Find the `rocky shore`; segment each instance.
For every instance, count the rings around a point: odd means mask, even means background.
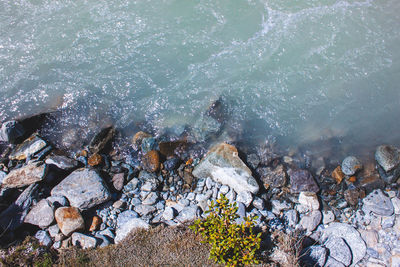
[[[59,250],[73,246],[85,248],[104,247],[114,243],[121,243],[133,229],[148,228],[158,225],[176,226],[204,216],[211,200],[216,200],[221,194],[238,204],[239,222],[247,215],[257,216],[257,228],[270,238],[263,239],[261,255],[282,266],[288,266],[288,255],[277,247],[271,247],[271,234],[276,231],[297,236],[301,242],[301,264],[307,266],[400,266],[400,198],[397,181],[400,175],[400,153],[398,148],[388,145],[379,146],[369,162],[362,162],[354,156],[345,157],[340,164],[331,164],[328,158],[299,156],[295,153],[279,154],[269,146],[260,147],[244,156],[231,142],[216,142],[206,151],[198,147],[196,141],[186,137],[170,140],[139,131],[133,136],[129,145],[130,156],[125,158],[116,151],[113,142],[117,131],[112,126],[105,128],[95,135],[86,147],[72,154],[60,150],[42,137],[36,129],[28,129],[22,122],[15,120],[2,123],[0,133],[2,145],[0,164],[0,211],[1,245],[5,248],[32,234],[42,245]],[[211,132],[195,133],[204,142],[211,134],[219,132],[219,127],[213,127]],[[214,125],[222,124],[214,116]]]

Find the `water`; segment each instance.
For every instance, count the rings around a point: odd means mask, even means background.
[[[152,123],[156,134],[176,125],[193,125],[214,100],[221,98],[228,107],[229,117],[226,124],[242,133],[239,138],[256,143],[268,136],[276,137],[282,148],[336,138],[342,146],[352,149],[383,143],[398,143],[400,126],[398,119],[400,112],[400,2],[396,0],[339,1],[331,0],[286,0],[252,1],[226,0],[174,1],[170,0],[108,1],[0,0],[0,116],[3,120],[57,108],[65,111],[59,123],[66,127],[77,126],[83,129],[108,123],[124,128],[144,121]]]

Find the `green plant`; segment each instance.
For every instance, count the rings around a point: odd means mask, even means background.
[[[229,203],[228,199],[222,195],[216,202],[212,201],[211,204],[206,212],[208,215],[204,220],[198,219],[189,228],[202,235],[204,242],[211,244],[210,259],[214,259],[216,263],[224,264],[231,266],[257,264],[256,252],[260,247],[261,237],[261,233],[257,234],[253,233],[253,228],[257,217],[246,217],[241,224],[235,222],[239,216],[237,213],[238,208],[236,203]]]

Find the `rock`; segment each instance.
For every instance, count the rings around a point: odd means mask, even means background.
[[[362,238],[365,242],[368,248],[369,247],[376,247],[376,246],[378,243],[378,237],[379,239],[378,233],[374,230],[360,230],[360,233]]]
[[[339,184],[340,184],[343,179],[345,176],[345,175],[342,171],[341,167],[339,166],[337,166],[334,170],[331,175],[334,180],[335,178],[336,183]]]
[[[25,134],[25,130],[21,123],[17,121],[13,120],[5,122],[1,125],[0,132],[0,141],[7,142],[13,144],[17,143],[23,136]]]
[[[125,174],[123,173],[119,173],[114,175],[113,176],[112,180],[113,186],[117,191],[121,191],[124,185],[125,181]]]
[[[167,221],[172,220],[174,219],[177,214],[177,211],[172,207],[166,207],[164,211],[162,217],[163,215],[163,219]]]
[[[153,206],[140,204],[140,205],[135,206],[134,210],[142,216],[145,216],[152,213],[156,211],[156,208]]]
[[[0,171],[0,187],[2,184],[4,179],[7,175],[8,174],[2,171]]]
[[[355,206],[358,204],[359,200],[365,197],[365,193],[364,191],[359,189],[359,188],[358,188],[355,187],[347,189],[344,193],[344,197],[348,204]]]
[[[323,224],[326,225],[334,221],[335,220],[335,216],[333,212],[330,210],[326,210],[328,211],[322,211],[323,220]]]
[[[247,156],[247,162],[250,166],[251,168],[256,169],[260,163],[260,158],[256,155],[258,154],[251,154]]]
[[[391,267],[400,266],[400,253],[397,253],[393,255],[390,258],[389,263]]]
[[[90,152],[94,154],[102,152],[112,140],[115,134],[115,130],[113,126],[111,126],[101,130],[100,132],[93,137],[89,144],[89,148]]]
[[[14,151],[10,154],[9,158],[12,160],[24,160],[39,152],[41,150],[47,146],[46,142],[42,139],[39,137],[35,135],[34,135],[29,138],[25,140],[22,144],[18,145]]]
[[[309,192],[313,192],[316,193],[320,190],[317,184],[309,171],[305,170],[291,170],[288,172],[290,179],[290,186],[291,193]]]
[[[45,164],[40,165],[39,163],[30,163],[20,168],[12,170],[3,180],[2,187],[7,188],[19,188],[27,186],[43,180],[45,177]]]
[[[118,201],[114,202],[112,206],[114,207],[112,208],[118,209],[122,209],[126,207],[127,203],[124,201],[120,199],[121,200],[116,200]]]
[[[243,191],[248,191],[255,194],[259,191],[259,187],[250,170],[242,161],[239,157],[237,149],[234,146],[223,143],[214,146],[195,168],[193,171],[193,175],[198,178],[205,178],[210,177],[215,181],[229,186],[239,193]]]
[[[129,210],[127,210],[122,212],[118,215],[117,222],[117,226],[120,227],[121,227],[126,223],[135,218],[139,218],[139,216],[135,211]]]
[[[184,208],[183,209],[176,218],[176,220],[182,223],[188,221],[192,221],[196,218],[198,210],[198,206],[194,205],[191,205]]]
[[[89,229],[90,233],[91,232],[95,231],[99,229],[102,222],[102,219],[98,216],[96,215],[92,217]]]
[[[400,199],[396,197],[395,197],[391,199],[392,204],[394,208],[394,212],[397,216],[398,215],[400,214]]]
[[[210,138],[216,135],[220,132],[222,124],[216,120],[210,117],[206,116],[200,116],[194,124],[192,128],[192,131],[193,135],[197,142],[204,142]]]
[[[373,175],[361,177],[360,181],[359,179],[359,184],[361,187],[365,189],[366,193],[369,193],[378,188],[384,189],[385,188],[385,184],[384,180],[379,177],[379,175],[375,174],[371,174]]]
[[[391,228],[394,226],[395,220],[395,216],[382,216],[381,221],[381,225],[382,229],[386,229]]]
[[[94,167],[95,166],[101,165],[101,164],[103,160],[101,155],[97,154],[94,154],[89,157],[88,162],[89,165]]]
[[[380,189],[377,189],[372,192],[363,199],[363,210],[366,214],[370,211],[378,215],[385,216],[391,216],[394,212],[394,208],[390,198],[386,197]]]
[[[263,210],[265,207],[265,205],[264,200],[258,197],[256,197],[254,198],[252,203],[255,208],[259,210]]]
[[[95,206],[105,202],[111,198],[111,195],[107,187],[101,177],[97,173],[96,171],[83,168],[84,169],[79,169],[73,172],[68,176],[65,179],[52,189],[51,194],[53,196],[65,196],[69,201],[71,205],[78,208],[82,210],[88,209]]]
[[[131,218],[131,219],[127,221],[123,224],[119,226],[116,230],[115,243],[118,243],[122,241],[132,230],[140,228],[148,229],[151,226],[140,218]]]
[[[219,191],[220,193],[225,195],[226,194],[228,193],[230,189],[229,186],[223,185],[222,185]]]
[[[51,196],[46,199],[56,208],[66,206],[70,205],[69,204],[68,201],[65,197],[61,196]]]
[[[344,265],[340,262],[339,262],[333,258],[329,256],[328,257],[327,259],[324,267],[347,267]]]
[[[159,197],[157,192],[150,192],[147,196],[142,202],[142,204],[147,205],[153,205],[157,202],[158,198]]]
[[[156,172],[159,170],[160,166],[160,160],[158,152],[155,150],[151,150],[144,155],[142,159],[142,162],[144,169],[150,172]]]
[[[270,188],[268,187],[275,188],[279,188],[285,186],[285,185],[287,181],[287,176],[285,171],[283,165],[279,164],[275,169],[273,169],[269,167],[258,168],[257,171],[259,173],[260,177],[261,180],[265,187],[266,188]]]
[[[319,224],[321,222],[322,216],[321,212],[318,210],[314,210],[307,214],[302,217],[299,223],[304,230],[305,228],[308,232],[312,232]]]
[[[321,267],[325,264],[327,256],[327,249],[321,246],[315,245],[316,246],[312,246],[308,247],[301,252],[301,256],[300,261],[302,262],[303,266],[308,266],[312,267],[317,266]]]
[[[79,233],[76,232],[71,235],[72,240],[72,244],[75,246],[82,248],[82,249],[95,248],[98,242],[96,238],[91,236],[90,236],[80,233]]]
[[[167,160],[162,164],[164,165],[164,169],[168,171],[172,171],[178,168],[180,161],[178,158],[172,158]]]
[[[52,155],[45,160],[45,163],[49,165],[54,165],[60,169],[68,171],[72,170],[78,167],[79,165],[77,161],[73,159],[69,158],[65,156],[57,155]]]
[[[352,254],[350,249],[346,243],[342,238],[335,236],[331,236],[325,241],[324,246],[329,249],[329,255],[346,266],[350,266],[352,258]]]
[[[285,211],[284,214],[285,221],[287,222],[288,226],[293,227],[295,227],[297,225],[299,218],[298,219],[298,214],[296,210],[287,210],[289,211]]]
[[[133,137],[132,140],[132,144],[133,146],[136,150],[140,148],[142,143],[142,141],[143,139],[152,137],[151,135],[142,131],[138,131]]]
[[[229,191],[225,196],[226,196],[226,197],[229,201],[229,202],[233,203],[232,202],[236,201],[236,194],[234,190],[232,189],[230,190]]]
[[[80,231],[85,229],[85,225],[84,220],[80,213],[78,209],[74,207],[61,207],[56,210],[55,214],[55,218],[57,222],[57,224],[61,231],[65,236],[69,236],[72,233],[76,231]]]
[[[311,192],[300,192],[298,201],[299,201],[300,204],[303,205],[309,209],[307,210],[318,210],[320,206],[317,195],[315,193]]]
[[[247,207],[249,207],[253,199],[253,197],[251,193],[247,191],[241,191],[240,193],[239,191],[237,198],[235,199],[239,202],[242,202]]]
[[[50,236],[54,238],[55,237],[59,234],[60,234],[60,230],[57,224],[55,224],[51,226],[47,229]]]
[[[356,172],[362,168],[362,164],[361,163],[356,157],[352,156],[349,156],[345,158],[342,163],[342,170],[345,175],[350,176],[354,175]]]
[[[54,209],[52,203],[45,199],[42,199],[32,208],[26,216],[24,220],[25,223],[30,223],[28,224],[36,225],[43,229],[51,225],[54,220]]]
[[[34,200],[37,196],[39,187],[38,185],[32,184],[23,191],[20,195],[15,201],[15,202],[8,206],[8,208],[2,212],[1,211],[0,218],[0,226],[3,232],[12,231],[18,228],[24,221],[25,217],[30,209],[32,204]]]
[[[285,201],[282,201],[282,202],[278,200],[272,200],[271,202],[272,208],[272,212],[277,215],[279,215],[280,211],[284,210],[288,210],[292,208],[290,204]]]
[[[337,223],[333,222],[325,229],[321,230],[321,239],[324,243],[329,237],[333,236],[342,238],[350,248],[352,255],[352,264],[353,266],[358,263],[362,259],[363,259],[366,253],[366,247],[365,243],[361,237],[359,232],[353,227],[347,224],[343,223]]]
[[[386,172],[392,171],[395,168],[400,164],[400,156],[399,151],[396,147],[387,145],[382,145],[377,148],[377,149],[375,153],[375,158],[377,162],[384,170]]]
[[[141,149],[143,154],[145,154],[149,152],[150,151],[154,150],[158,150],[158,146],[156,141],[155,138],[151,137],[147,138],[145,138],[142,140]]]
[[[42,245],[46,247],[50,247],[52,244],[53,243],[51,238],[47,232],[48,231],[38,230],[40,231],[36,232],[35,237],[39,242]]]

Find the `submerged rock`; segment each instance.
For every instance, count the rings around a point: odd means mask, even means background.
[[[143,156],[142,161],[144,169],[150,172],[156,172],[159,170],[160,166],[160,158],[158,153],[156,150],[152,150],[148,152]]]
[[[40,163],[30,163],[18,169],[13,170],[3,179],[2,186],[6,188],[17,188],[24,187],[31,184],[41,181],[45,178],[45,164],[40,165]]]
[[[45,199],[43,199],[37,203],[29,212],[25,218],[23,222],[35,225],[36,225],[43,229],[51,225],[54,220],[54,209],[52,203]]]
[[[17,143],[23,136],[25,134],[25,130],[22,124],[17,121],[13,120],[11,120],[3,123],[0,129],[0,141],[7,142],[13,144]]]
[[[99,133],[94,136],[90,142],[89,147],[90,152],[94,154],[99,153],[105,149],[107,145],[111,142],[114,137],[115,134],[115,130],[113,126],[111,126],[101,130]]]
[[[249,168],[247,167],[239,157],[237,149],[234,146],[222,143],[211,148],[209,152],[193,170],[193,175],[198,178],[205,178],[210,177],[215,181],[225,185],[227,185],[234,189],[238,193],[244,191],[248,191],[255,194],[259,191],[259,187]]]
[[[301,191],[308,192],[312,192],[316,193],[319,191],[319,187],[315,181],[312,175],[309,171],[305,170],[291,170],[288,172],[290,179],[290,187],[291,193],[300,193]]]
[[[25,140],[22,144],[18,145],[14,151],[10,154],[9,158],[12,160],[24,160],[28,158],[37,153],[47,146],[47,144],[44,140],[39,137],[35,135],[34,135],[29,138]]]
[[[69,201],[71,205],[78,208],[82,210],[90,208],[105,202],[111,198],[109,190],[103,180],[96,171],[83,168],[75,171],[65,178],[65,179],[52,189],[51,194],[53,196],[65,196]]]
[[[78,209],[74,207],[61,207],[56,210],[55,214],[55,218],[58,226],[61,231],[65,236],[69,236],[71,234],[76,231],[82,231],[85,229],[85,225],[84,220],[80,213]]]
[[[142,141],[143,139],[152,137],[151,135],[142,131],[138,131],[133,137],[132,140],[132,144],[133,146],[136,150],[140,148],[142,143]]]

